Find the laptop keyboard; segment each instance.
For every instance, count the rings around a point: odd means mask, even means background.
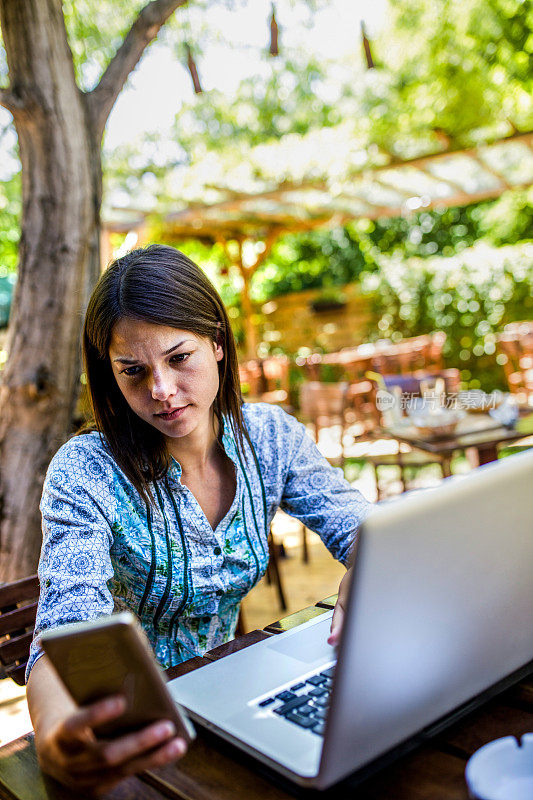
[[[270,707],[275,714],[282,716],[285,720],[323,737],[328,709],[333,676],[335,667],[333,666],[316,673],[293,685],[287,689],[264,699],[258,703],[258,707]]]

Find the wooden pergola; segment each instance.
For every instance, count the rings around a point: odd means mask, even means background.
[[[237,266],[243,280],[242,301],[249,357],[256,355],[256,336],[249,288],[252,275],[267,257],[278,238],[287,233],[337,227],[357,218],[372,219],[405,215],[438,207],[461,206],[500,196],[506,190],[526,187],[533,184],[533,132],[515,133],[503,139],[456,151],[440,140],[442,151],[401,159],[372,146],[363,147],[354,140],[346,125],[312,132],[303,137],[289,136],[271,144],[258,146],[245,153],[238,154],[230,165],[209,155],[201,162],[174,170],[168,175],[166,189],[176,199],[172,209],[164,214],[165,226],[174,240],[198,239],[204,242],[222,244],[230,264]],[[104,213],[105,233],[137,231],[143,241],[148,213],[115,208]],[[106,263],[110,253],[103,247]]]

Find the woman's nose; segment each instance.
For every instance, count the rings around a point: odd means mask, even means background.
[[[165,373],[161,373],[153,373],[152,380],[151,392],[153,399],[162,401],[173,395],[175,393],[175,389],[172,378],[171,376]]]

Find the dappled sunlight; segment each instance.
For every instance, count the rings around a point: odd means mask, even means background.
[[[9,678],[0,679],[0,747],[33,730],[31,721],[28,710],[26,699],[26,691],[24,686],[17,685],[14,681]]]

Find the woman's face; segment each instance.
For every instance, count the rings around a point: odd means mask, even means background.
[[[109,351],[112,368],[118,385],[130,408],[142,419],[171,439],[186,436],[197,429],[201,429],[211,421],[211,409],[219,388],[218,362],[224,357],[222,347],[207,339],[187,331],[124,317],[113,328]]]

